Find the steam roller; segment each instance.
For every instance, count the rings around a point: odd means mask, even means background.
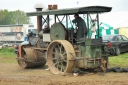
[[[70,42],[69,42],[65,40],[56,40],[52,42],[51,42],[48,48],[47,55],[47,62],[51,72],[54,74],[60,74],[69,73],[73,71],[75,67],[76,63],[75,65],[74,57],[72,56],[75,56],[75,52],[73,47]],[[72,55],[70,54],[68,53],[72,53]]]
[[[21,68],[26,68],[38,66],[44,66],[46,64],[46,60],[45,57],[41,56],[43,55],[43,53],[39,51],[34,49],[35,48],[26,48],[22,49],[24,50],[21,57],[20,56],[18,52],[17,59],[18,63]]]
[[[27,36],[27,41],[30,43],[26,45],[21,45],[19,52],[17,56],[18,64],[19,62],[20,67],[24,68],[42,65],[42,66],[45,65],[46,61],[45,57],[46,55],[48,67],[53,74],[59,74],[72,73],[75,68],[76,67],[80,69],[87,69],[91,70],[100,69],[100,67],[104,68],[104,73],[107,68],[109,52],[108,50],[104,50],[107,46],[103,43],[103,39],[100,35],[99,27],[100,28],[99,18],[99,14],[102,13],[106,12],[110,12],[112,8],[111,7],[99,6],[90,6],[86,7],[82,7],[73,9],[57,10],[48,10],[42,11],[42,8],[36,8],[37,12],[31,12],[26,14],[29,16],[37,16],[37,30],[38,34],[29,33]],[[71,21],[70,17],[74,15],[75,14],[83,14],[82,18],[87,18],[87,20],[83,21],[82,19],[82,24],[79,24],[82,26],[77,27],[78,23],[76,25]],[[50,15],[54,15],[54,24],[50,24]],[[97,17],[94,19],[90,16],[93,14]],[[87,27],[84,25],[85,26],[81,25],[86,21]],[[94,37],[92,36],[93,30],[92,32],[93,29],[95,34],[96,33]],[[87,33],[84,29],[85,28],[87,28]],[[79,28],[83,28],[80,32],[81,29]],[[61,17],[61,18],[58,17],[62,16]],[[82,35],[81,36],[81,37],[78,36]],[[79,37],[79,39],[76,38]]]

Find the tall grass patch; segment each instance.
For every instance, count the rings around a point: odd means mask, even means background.
[[[0,63],[17,63],[16,59],[15,59],[17,55],[15,54],[14,49],[15,48],[2,48],[0,51]]]
[[[124,53],[118,56],[113,56],[109,57],[110,67],[113,67],[118,66],[122,68],[128,68],[128,53]]]
[[[12,55],[16,54],[14,52],[14,48],[5,48],[3,47],[0,51],[0,55],[8,55],[8,54]]]

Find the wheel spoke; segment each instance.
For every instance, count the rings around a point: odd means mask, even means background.
[[[58,46],[57,44],[59,51],[60,54],[62,50],[62,45],[60,43]]]
[[[59,66],[60,65],[57,65],[57,70]]]
[[[63,60],[66,62],[67,64],[67,60]]]
[[[59,63],[60,62],[56,62],[56,63],[53,64],[55,65]]]
[[[58,51],[56,47],[55,50],[55,55],[58,54]]]
[[[64,67],[62,63],[61,64],[61,71],[64,70]]]
[[[52,54],[57,54],[54,52],[52,52]]]
[[[65,52],[61,54],[63,55],[63,56],[67,53]]]
[[[60,48],[60,53],[62,53],[62,45],[60,45],[59,50]]]

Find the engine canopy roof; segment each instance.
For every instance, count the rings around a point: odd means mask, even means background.
[[[98,12],[101,13],[106,12],[110,12],[112,8],[113,7],[99,6],[86,6],[88,7],[84,7],[70,8],[64,9],[50,10],[45,10],[41,11],[31,12],[27,13],[28,16],[32,16],[45,15],[71,15],[76,13],[81,14],[87,14],[88,13],[93,14]]]

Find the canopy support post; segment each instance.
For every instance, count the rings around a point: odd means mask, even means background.
[[[88,32],[87,31],[88,37],[89,39],[89,11],[87,14],[87,30]]]
[[[97,22],[98,34],[98,39],[100,37],[99,32],[99,12],[97,12]]]

